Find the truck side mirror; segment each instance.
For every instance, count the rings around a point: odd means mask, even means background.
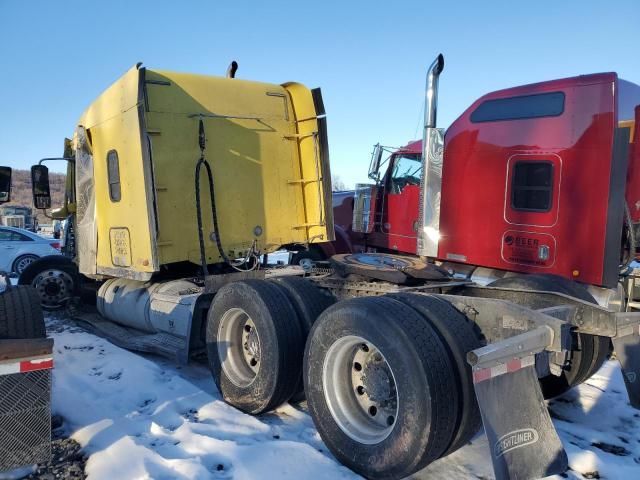
[[[31,167],[32,190],[34,206],[39,209],[46,209],[51,207],[51,199],[48,172],[48,168],[43,165],[35,165]]]
[[[0,167],[0,204],[5,203],[10,201],[11,184],[11,180],[12,170],[10,167]]]
[[[384,149],[379,143],[375,145],[373,150],[369,169],[368,177],[374,181],[378,182],[379,178],[379,171],[381,163],[382,156]]]

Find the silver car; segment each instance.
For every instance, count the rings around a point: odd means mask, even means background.
[[[12,227],[1,226],[0,229],[0,271],[11,272],[20,275],[29,264],[43,256],[61,254],[60,249],[60,240],[49,238],[45,238],[26,230]]]

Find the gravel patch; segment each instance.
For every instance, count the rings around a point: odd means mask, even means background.
[[[86,479],[84,469],[87,458],[82,452],[80,444],[69,437],[64,425],[64,420],[61,416],[54,415],[52,418],[52,457],[49,463],[38,465],[36,471],[24,478],[31,479],[47,480],[72,479]]]

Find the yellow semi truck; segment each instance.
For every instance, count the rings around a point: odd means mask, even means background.
[[[182,263],[201,265],[201,258],[196,217],[197,203],[209,209],[211,199],[206,178],[200,177],[200,199],[194,196],[194,176],[197,163],[201,156],[199,124],[203,125],[204,149],[212,170],[216,198],[221,199],[216,211],[220,231],[215,230],[211,215],[202,215],[206,264],[217,264],[226,258],[236,259],[276,250],[284,245],[326,241],[332,238],[333,227],[330,208],[326,207],[325,196],[330,196],[329,167],[323,130],[319,130],[319,96],[300,84],[275,85],[242,80],[150,70],[138,65],[130,70],[103,93],[81,116],[73,138],[69,176],[76,185],[70,185],[64,210],[55,216],[75,211],[77,215],[78,257],[80,273],[87,276],[112,276],[145,281]]]
[[[147,69],[138,64],[127,72],[95,100],[80,117],[72,139],[65,140],[65,153],[60,159],[46,158],[32,168],[34,203],[39,209],[51,208],[47,162],[55,160],[68,161],[65,204],[49,214],[55,218],[68,218],[75,252],[72,258],[43,257],[24,272],[18,282],[35,287],[45,308],[59,308],[78,295],[88,298],[87,287],[95,287],[98,313],[76,312],[76,318],[89,322],[94,329],[126,348],[159,353],[186,363],[190,355],[205,350],[207,318],[213,297],[225,283],[248,278],[245,291],[223,335],[244,335],[248,363],[271,363],[261,369],[269,387],[247,384],[240,395],[252,400],[245,408],[255,413],[270,409],[300,391],[302,347],[309,325],[299,325],[295,309],[287,299],[293,281],[254,283],[266,275],[260,268],[266,254],[285,248],[293,248],[333,240],[330,174],[324,108],[320,90],[311,90],[298,83],[271,84],[226,77],[215,77]],[[259,316],[274,314],[262,328],[271,329],[273,343],[283,354],[261,362],[255,331]],[[313,291],[320,306],[331,298]],[[275,377],[266,373],[286,370],[286,374]],[[227,377],[218,372],[213,375],[222,383]],[[284,338],[274,322],[287,330]],[[250,318],[241,312],[256,310]],[[234,363],[240,375],[249,375]]]

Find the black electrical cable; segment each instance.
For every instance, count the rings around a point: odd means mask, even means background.
[[[202,119],[199,120],[199,143],[201,154],[196,166],[195,177],[195,187],[196,205],[201,265],[203,276],[207,275],[208,271],[202,224],[202,215],[200,197],[200,170],[203,164],[207,171],[212,213],[212,219],[216,244],[219,253],[226,264],[233,265],[224,251],[221,243],[218,224],[215,200],[215,192],[212,171],[209,163],[205,158],[204,153],[206,146],[206,138]]]

